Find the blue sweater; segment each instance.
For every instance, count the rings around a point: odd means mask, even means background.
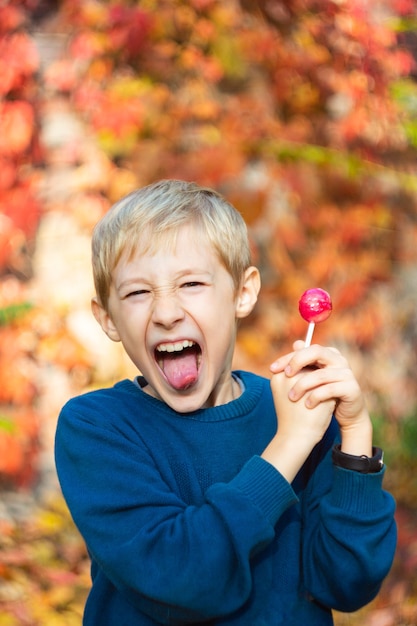
[[[62,489],[72,515],[86,543],[92,560],[92,588],[85,609],[84,626],[128,626],[208,624],[227,626],[301,626],[324,626],[332,624],[331,608],[343,611],[354,611],[374,598],[392,563],[396,542],[393,498],[382,489],[382,473],[365,475],[331,466],[331,448],[339,436],[337,423],[333,420],[323,440],[317,445],[291,486],[277,470],[259,456],[276,432],[277,424],[269,381],[250,373],[236,372],[246,388],[241,397],[225,405],[180,415],[144,392],[134,382],[125,380],[108,389],[94,391],[70,400],[61,411],[56,434],[56,465]]]

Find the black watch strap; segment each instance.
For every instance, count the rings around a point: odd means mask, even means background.
[[[334,446],[332,452],[332,458],[333,462],[336,466],[366,474],[379,472],[382,468],[384,464],[383,459],[383,452],[381,448],[373,447],[372,452],[373,456],[369,457],[365,455],[357,456],[347,454],[341,451],[341,447],[340,444]]]

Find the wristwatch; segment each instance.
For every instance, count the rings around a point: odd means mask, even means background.
[[[351,470],[366,474],[379,472],[382,468],[384,464],[383,459],[383,452],[381,448],[375,447],[372,448],[373,457],[369,457],[365,455],[357,456],[347,454],[341,451],[341,445],[334,445],[332,452],[332,460],[335,465],[342,468]]]

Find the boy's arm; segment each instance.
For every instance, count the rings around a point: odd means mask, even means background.
[[[328,451],[326,457],[320,461],[314,459],[321,447],[314,447],[325,436],[333,412],[338,422],[341,440],[341,451],[358,459],[363,456],[372,457],[372,426],[359,385],[345,359],[336,350],[315,346],[304,349],[302,342],[296,342],[294,352],[276,361],[271,367],[274,374],[271,384],[278,416],[278,432],[262,455],[291,481],[312,452],[306,468],[311,463],[311,473],[304,503],[303,569],[305,585],[311,595],[322,604],[344,611],[354,611],[373,599],[391,566],[396,546],[395,503],[393,498],[382,489],[384,469],[381,462],[376,471],[368,474],[336,466],[332,461],[332,450]]]
[[[374,599],[391,567],[396,548],[395,500],[382,486],[385,468],[377,472],[367,474],[338,467],[332,461],[330,449],[311,475],[303,501],[303,575],[304,585],[313,598],[322,604],[344,612],[357,610]]]

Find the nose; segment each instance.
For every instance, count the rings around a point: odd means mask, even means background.
[[[164,292],[154,297],[152,312],[152,321],[156,324],[168,328],[172,328],[178,322],[184,318],[184,311],[181,305],[179,297],[175,292],[173,293]]]

